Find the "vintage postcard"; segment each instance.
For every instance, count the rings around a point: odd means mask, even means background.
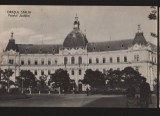
[[[118,108],[157,108],[157,7],[153,6],[78,6],[34,5],[1,5],[0,8],[0,77],[0,107],[95,107]]]

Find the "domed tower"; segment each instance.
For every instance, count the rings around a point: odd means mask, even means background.
[[[87,46],[85,45],[89,42],[88,41],[85,35],[85,34],[82,33],[80,29],[80,23],[78,19],[78,16],[76,15],[74,23],[74,26],[72,32],[69,33],[66,37],[63,43],[63,47],[66,48],[72,48],[83,47],[83,48]]]

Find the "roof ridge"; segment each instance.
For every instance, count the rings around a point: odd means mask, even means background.
[[[93,42],[88,42],[91,43],[100,43],[113,42],[125,41],[130,40],[128,41],[133,41],[133,39],[125,39],[121,40],[116,40],[108,41],[110,40],[106,41],[103,41],[99,42],[101,41]]]

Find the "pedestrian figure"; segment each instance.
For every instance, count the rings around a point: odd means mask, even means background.
[[[140,85],[140,103],[142,108],[148,108],[149,106],[149,102],[151,99],[151,92],[149,83],[146,82],[146,78],[144,78],[143,77],[142,82]]]
[[[87,86],[86,93],[87,91],[87,96],[89,96],[89,88]]]

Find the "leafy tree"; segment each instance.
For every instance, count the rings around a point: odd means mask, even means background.
[[[9,90],[10,85],[13,85],[15,83],[11,80],[10,79],[10,78],[13,74],[14,72],[10,69],[4,69],[6,70],[2,71],[1,70],[2,76],[1,82],[3,86],[7,86],[8,92]]]
[[[151,7],[151,11],[148,16],[149,20],[157,20],[157,10],[156,6],[151,6],[150,9]],[[155,38],[157,38],[157,34],[156,34],[152,32],[151,31],[151,36]]]
[[[37,85],[40,91],[41,90],[46,90],[47,89],[48,91],[48,86],[46,85],[47,75],[42,75],[41,77],[40,75],[38,82],[37,80]]]
[[[55,82],[55,87],[54,85],[55,88],[60,87],[64,90],[67,91],[70,84],[70,80],[69,75],[67,71],[62,69],[57,69],[54,74],[51,74],[50,78],[50,82]]]
[[[113,70],[109,69],[111,70],[107,71],[106,80],[108,80],[108,83],[107,83],[109,87],[113,89],[117,88],[121,88],[122,86],[121,78],[122,80],[121,75],[121,71],[119,70]]]
[[[94,71],[90,69],[87,69],[85,73],[84,78],[82,81],[83,84],[88,84],[92,87],[95,88],[93,87],[97,87],[104,86],[105,85],[105,81],[104,74],[101,73],[103,72],[97,71],[99,70]]]
[[[37,83],[36,85],[36,78],[34,74],[29,70],[21,70],[20,75],[21,76],[16,77],[17,81],[17,82],[21,88],[22,86],[22,80],[23,82],[23,87],[26,88],[32,87],[36,87]]]
[[[138,71],[135,70],[131,67],[125,67],[127,68],[123,68],[125,69],[121,71],[122,75],[123,80],[124,78],[125,87],[128,87],[132,85],[136,87],[138,87],[141,82],[142,78],[145,78],[142,76],[141,75]]]
[[[1,82],[1,76],[3,73],[3,69],[2,71],[0,67],[0,84]]]

